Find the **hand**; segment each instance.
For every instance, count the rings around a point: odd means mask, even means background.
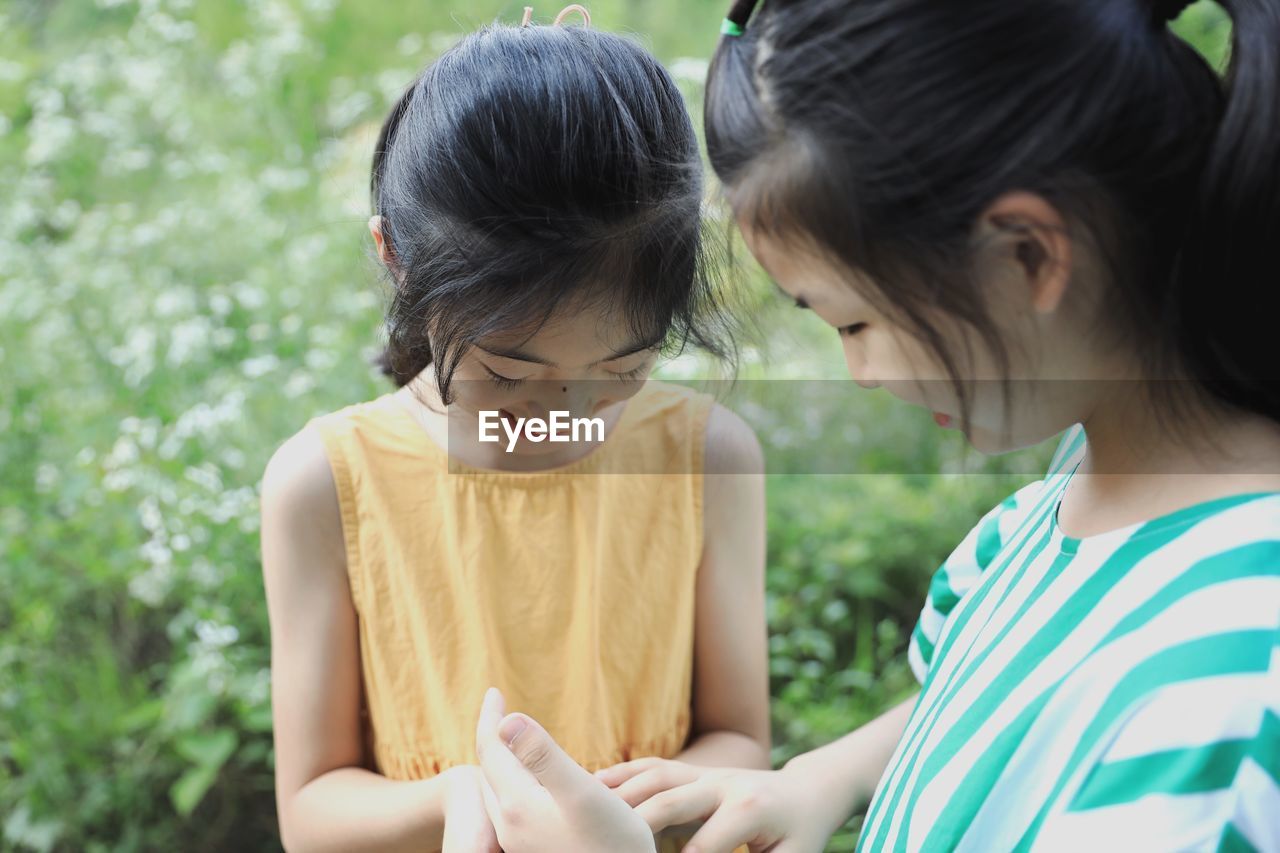
[[[680,761],[651,757],[646,757],[617,764],[597,772],[595,776],[609,787],[626,802],[634,808],[658,793],[694,782],[714,768],[685,763]]]
[[[655,833],[670,826],[702,820],[706,821],[683,849],[688,853],[729,853],[744,843],[754,853],[823,853],[826,843],[847,817],[833,799],[829,798],[821,777],[793,765],[777,771],[709,769],[692,782],[652,796],[635,808]]]
[[[645,822],[619,797],[570,758],[538,723],[522,713],[503,717],[504,701],[497,689],[490,689],[486,694],[477,725],[476,748],[481,764],[484,803],[502,849],[508,853],[540,853],[544,851],[615,851],[619,853],[655,853],[654,837]]]
[[[483,796],[483,776],[478,766],[465,765],[450,768],[439,775],[445,780],[444,807],[444,831],[441,853],[501,853],[496,832],[485,808]]]

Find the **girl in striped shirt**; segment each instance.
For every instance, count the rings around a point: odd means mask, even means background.
[[[936,572],[908,653],[922,686],[920,695],[842,739],[773,771],[705,771],[671,762],[631,762],[602,777],[639,812],[585,822],[593,797],[577,793],[539,729],[528,729],[511,746],[581,826],[661,825],[706,819],[686,851],[815,851],[869,799],[859,850],[1263,850],[1280,851],[1280,399],[1272,312],[1260,306],[1277,282],[1274,249],[1280,238],[1280,0],[1223,0],[1236,32],[1225,80],[1167,26],[1187,3],[1158,0],[945,0],[765,0],[758,11],[746,0],[732,9],[710,72],[706,117],[709,152],[749,248],[786,293],[839,331],[852,378],[933,410],[939,426],[960,429],[979,450],[1002,453],[1066,433],[1048,474],[993,509]],[[489,716],[479,728],[488,773],[504,798],[520,793],[498,735],[514,722]],[[514,833],[504,850],[529,850]]]

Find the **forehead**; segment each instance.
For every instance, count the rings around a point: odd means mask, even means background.
[[[638,345],[652,342],[637,339],[634,331],[614,312],[597,307],[574,307],[558,310],[541,328],[518,330],[493,334],[477,342],[483,348],[495,347],[504,350],[516,350],[554,364],[567,367],[588,365],[616,357],[618,353],[634,349]]]
[[[847,304],[851,301],[859,301],[869,284],[862,276],[831,260],[828,256],[806,240],[797,236],[783,237],[756,229],[739,219],[739,226],[746,245],[763,268],[789,296],[802,300],[810,306],[818,306],[835,301]]]

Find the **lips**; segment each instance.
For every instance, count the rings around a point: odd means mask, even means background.
[[[952,420],[950,416],[944,413],[938,412],[933,412],[933,418],[938,426],[945,429],[951,427]]]

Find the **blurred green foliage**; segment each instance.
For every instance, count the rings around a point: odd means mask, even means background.
[[[522,3],[436,0],[426,4],[370,4],[349,0],[0,0],[0,485],[0,846],[33,850],[269,849],[277,846],[272,786],[267,629],[257,546],[257,491],[266,459],[306,418],[387,389],[367,365],[377,343],[382,299],[365,236],[367,163],[382,110],[422,65],[463,32],[495,18],[516,22]],[[903,652],[931,570],[981,513],[1029,477],[1010,460],[975,461],[960,475],[909,474],[907,464],[940,457],[943,440],[916,411],[848,384],[828,383],[866,406],[871,433],[846,443],[851,476],[786,474],[770,478],[768,575],[776,752],[779,761],[855,727],[913,689]],[[595,26],[638,33],[676,73],[695,108],[724,3],[707,0],[594,0]],[[769,347],[748,347],[744,376],[838,378],[843,370],[833,335],[800,312],[779,309],[756,280]],[[1209,54],[1220,58],[1227,35],[1220,13],[1200,3],[1179,23]],[[764,424],[775,470],[790,470],[783,430],[804,432],[804,424]],[[536,10],[547,21],[559,6]],[[832,848],[853,844],[848,832]]]

